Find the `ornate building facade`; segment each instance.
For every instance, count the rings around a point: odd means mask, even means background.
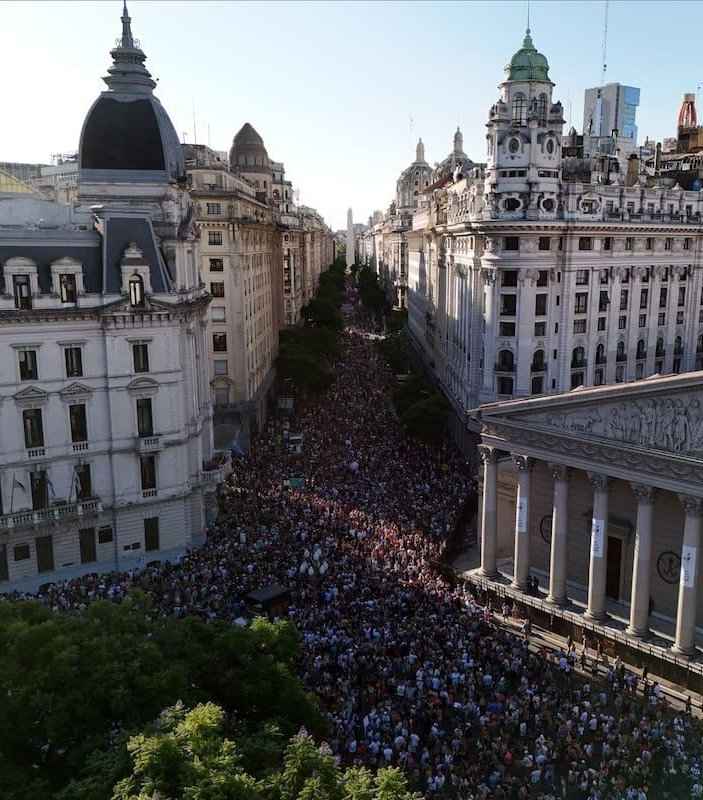
[[[0,587],[23,588],[89,571],[121,569],[179,554],[201,539],[223,469],[213,466],[212,418],[206,364],[205,326],[209,297],[200,284],[195,230],[180,144],[167,113],[153,94],[155,83],[144,66],[145,56],[134,38],[125,7],[121,39],[111,52],[113,63],[104,79],[107,86],[86,115],[80,139],[78,205],[74,207],[28,197],[0,200],[0,262],[3,288],[0,298],[0,395],[4,444],[0,458]]]

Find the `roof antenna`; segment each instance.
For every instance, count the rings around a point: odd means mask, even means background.
[[[527,26],[526,30],[527,34],[530,34],[530,0],[527,0]]]

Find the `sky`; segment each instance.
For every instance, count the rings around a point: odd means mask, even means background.
[[[383,1],[236,2],[128,0],[133,32],[147,56],[146,66],[159,82],[155,92],[168,112],[179,135],[227,151],[236,132],[247,121],[263,136],[270,158],[285,162],[287,176],[299,191],[300,202],[317,208],[334,229],[346,227],[346,208],[353,208],[355,222],[365,222],[374,209],[386,209],[393,198],[398,174],[414,160],[417,137],[422,136],[430,164],[448,156],[457,124],[464,133],[464,151],[475,161],[485,161],[485,123],[506,63],[521,45],[527,18],[527,2],[397,2]],[[121,0],[69,2],[0,0],[0,97],[0,161],[49,162],[51,154],[76,152],[84,116],[104,85],[101,80],[111,62],[108,52],[121,32]],[[684,92],[696,92],[703,81],[703,67],[698,66],[700,30],[703,26],[703,3],[611,0],[608,14],[607,79],[642,88],[638,118],[640,140],[674,135],[678,108]],[[531,0],[531,32],[536,47],[548,57],[555,98],[563,102],[567,122],[581,129],[584,88],[600,84],[605,3],[600,0]]]

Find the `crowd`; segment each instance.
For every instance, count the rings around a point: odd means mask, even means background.
[[[587,800],[655,800],[703,796],[700,731],[689,715],[671,712],[656,689],[643,700],[635,696],[631,677],[616,667],[606,683],[589,683],[577,673],[572,652],[551,659],[530,650],[527,639],[502,628],[469,589],[444,577],[440,564],[443,544],[472,488],[464,462],[449,446],[433,447],[405,438],[390,403],[392,375],[370,337],[362,313],[357,309],[349,320],[333,386],[325,396],[299,410],[292,426],[304,436],[303,456],[289,455],[275,423],[256,440],[250,455],[237,461],[234,472],[221,497],[221,512],[203,547],[188,554],[178,564],[154,566],[135,574],[91,576],[48,588],[41,598],[57,610],[77,608],[98,597],[119,600],[135,584],[150,594],[156,613],[236,620],[244,613],[246,593],[274,583],[291,590],[289,616],[302,633],[301,677],[316,694],[330,722],[328,744],[342,765],[400,765],[424,797],[494,800],[577,798]],[[293,490],[284,484],[293,475],[305,477],[304,484]]]

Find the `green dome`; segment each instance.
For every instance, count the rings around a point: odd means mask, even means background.
[[[546,57],[537,51],[532,41],[528,27],[524,40],[522,48],[515,53],[510,62],[506,67],[507,79],[513,81],[549,81],[548,71],[549,65]]]

